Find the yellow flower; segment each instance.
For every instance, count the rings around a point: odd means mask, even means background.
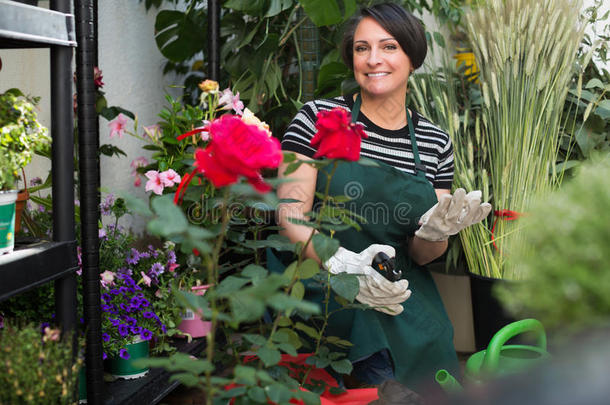
[[[213,80],[207,79],[199,83],[198,87],[205,93],[210,93],[214,94],[218,92],[219,88],[219,83]]]
[[[271,136],[271,132],[267,123],[263,122],[257,117],[256,117],[252,111],[245,107],[243,114],[241,118],[243,122],[249,125],[255,125],[260,129],[266,132],[268,136]]]
[[[479,84],[479,69],[476,62],[475,57],[473,52],[468,50],[465,48],[457,48],[458,52],[453,56],[456,61],[456,67],[460,68],[459,67],[464,64],[465,68],[464,73],[468,80]]]

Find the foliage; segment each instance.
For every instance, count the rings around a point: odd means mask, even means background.
[[[0,95],[0,146],[2,150],[0,157],[0,190],[8,190],[13,188],[19,176],[18,171],[29,164],[35,152],[41,152],[50,147],[50,138],[48,134],[48,130],[39,123],[35,109],[39,99],[26,96],[17,89],[10,89]]]
[[[292,398],[300,398],[308,404],[319,402],[318,395],[328,388],[307,379],[312,366],[322,368],[328,367],[341,374],[351,372],[351,364],[344,353],[351,343],[325,333],[329,317],[335,312],[350,308],[368,309],[366,305],[353,303],[359,285],[355,275],[333,275],[320,268],[317,262],[302,255],[311,242],[322,262],[332,256],[338,247],[338,242],[327,235],[337,229],[358,225],[359,219],[341,206],[347,197],[328,195],[328,189],[319,195],[322,204],[318,211],[307,213],[309,220],[292,220],[313,229],[309,240],[294,245],[285,238],[277,235],[260,238],[270,227],[264,220],[264,212],[278,208],[279,201],[270,193],[261,193],[258,187],[241,182],[250,178],[247,171],[240,177],[217,189],[213,204],[200,206],[205,215],[213,218],[213,224],[205,228],[197,227],[172,200],[170,195],[151,197],[150,206],[132,198],[126,198],[133,209],[148,218],[148,232],[175,242],[185,255],[193,251],[198,266],[207,276],[208,288],[204,297],[176,290],[175,294],[182,303],[194,311],[203,313],[203,317],[212,323],[212,332],[207,335],[207,345],[204,359],[193,360],[177,354],[165,359],[151,359],[140,362],[154,367],[164,367],[176,373],[173,378],[188,386],[196,386],[206,390],[209,401],[234,398],[237,403],[264,403],[269,400],[283,404]],[[268,247],[295,253],[297,258],[280,273],[271,272],[260,263],[256,251]],[[232,146],[263,156],[280,152],[266,141],[251,149],[251,139],[261,141],[253,128],[244,132],[227,131],[223,136],[252,136],[245,142],[234,142]],[[303,164],[312,164],[319,170],[328,166],[328,185],[338,161],[332,159],[304,162],[296,160],[294,154],[284,154],[284,161],[288,164],[286,175]],[[230,247],[239,247],[244,254],[255,258],[255,263],[234,264],[229,271],[223,264],[221,258]],[[292,374],[281,360],[297,355],[299,350],[312,353],[300,373]],[[326,292],[322,307],[305,300],[305,283],[314,283]],[[208,159],[228,170],[236,162],[224,160],[222,154],[211,154]],[[210,145],[214,147],[217,131],[226,131],[228,127],[214,126],[214,120],[210,126]],[[195,185],[185,193],[195,199],[203,191]],[[218,174],[206,170],[201,174],[196,164],[194,175],[212,177]],[[339,309],[329,310],[331,295],[341,304]],[[219,347],[216,341],[218,332],[226,337],[226,344]],[[255,359],[247,359],[241,354],[247,351],[255,353]],[[239,161],[241,165],[258,161],[256,155],[249,160]],[[267,177],[266,182],[277,185],[279,180]],[[224,386],[235,384],[233,389],[226,391]],[[262,130],[259,123],[247,124]],[[299,386],[310,391],[298,391]],[[201,149],[193,151],[197,157]],[[215,119],[223,121],[225,116]]]
[[[60,332],[47,327],[42,334],[40,328],[31,324],[8,323],[0,332],[0,398],[0,402],[10,404],[24,403],[33,404],[73,404],[77,381],[79,368],[82,364],[81,356],[73,356],[73,340],[71,335],[65,335],[60,339]]]
[[[586,9],[584,14],[587,26],[592,27],[592,31],[585,34],[578,53],[577,62],[579,71],[576,78],[572,80],[564,108],[564,118],[561,149],[562,163],[560,167],[568,171],[577,166],[584,160],[589,159],[592,154],[601,151],[606,152],[610,151],[610,139],[608,135],[610,131],[610,72],[604,68],[610,61],[609,49],[610,37],[610,27],[609,12],[599,16],[599,9],[602,4],[601,0],[597,0],[594,5]],[[594,28],[598,25],[603,26],[601,33]]]
[[[607,154],[594,157],[580,168],[577,175],[553,194],[536,201],[529,216],[523,219],[525,243],[511,255],[514,264],[528,279],[527,283],[523,283],[498,291],[499,297],[506,308],[517,317],[536,317],[548,327],[563,333],[579,331],[589,328],[602,327],[610,323],[610,301],[608,294],[610,275],[607,271],[607,248],[610,241],[610,230],[607,225],[610,220],[610,215],[607,208],[610,203],[610,183],[608,175],[610,168],[610,160]]]
[[[232,87],[246,102],[246,106],[281,133],[302,103],[314,97],[338,95],[343,89],[354,88],[355,84],[350,72],[341,61],[338,50],[343,26],[359,6],[373,4],[371,0],[333,0],[329,1],[307,0],[276,0],[268,1],[229,0],[222,2],[220,30],[220,60],[222,85]],[[185,101],[190,104],[196,104],[196,86],[205,76],[206,66],[209,62],[205,48],[207,41],[207,3],[202,0],[191,0],[186,3],[185,11],[173,10],[161,10],[157,15],[155,26],[157,46],[167,60],[165,72],[173,71],[185,75]],[[461,20],[463,0],[402,0],[402,4],[408,9],[420,13],[427,11],[438,17],[441,24],[456,24]],[[435,31],[428,34],[429,43],[437,42],[443,44],[442,36]],[[310,89],[307,83],[312,80],[317,83]]]
[[[561,182],[562,173],[557,171],[559,134],[564,103],[572,73],[573,64],[584,30],[579,21],[579,4],[564,0],[547,1],[544,12],[540,3],[527,0],[494,1],[489,2],[467,18],[468,34],[481,72],[479,76],[483,98],[482,121],[484,129],[482,133],[486,143],[490,186],[493,192],[495,244],[476,244],[474,253],[479,259],[468,263],[471,272],[491,277],[519,279],[523,277],[509,265],[503,252],[512,248],[521,241],[519,221],[506,221],[501,215],[507,210],[519,213],[527,212],[534,197],[548,194]],[[471,232],[480,232],[479,226],[462,233],[462,241]],[[477,183],[475,189],[483,186]]]

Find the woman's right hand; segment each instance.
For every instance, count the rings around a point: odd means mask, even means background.
[[[392,246],[373,244],[358,254],[341,247],[337,251],[333,256],[324,263],[324,267],[333,274],[345,273],[358,275],[360,289],[356,299],[360,302],[369,305],[378,311],[391,315],[399,315],[404,309],[401,303],[407,300],[410,296],[412,291],[408,289],[409,284],[407,280],[403,279],[393,282],[388,280],[371,266],[374,256],[381,251],[391,257],[395,257],[395,250]]]

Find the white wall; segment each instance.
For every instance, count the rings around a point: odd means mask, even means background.
[[[143,1],[105,0],[98,2],[99,63],[103,73],[104,90],[109,105],[120,106],[136,114],[141,125],[151,125],[157,122],[157,115],[165,103],[164,96],[170,85],[181,83],[173,77],[164,77],[162,73],[163,58],[156,46],[154,39],[154,23],[157,10],[153,9],[146,12]],[[49,49],[26,49],[24,50],[0,50],[3,68],[0,72],[0,92],[13,87],[19,88],[25,93],[41,97],[39,117],[44,125],[50,127]],[[128,136],[118,139],[109,139],[108,121],[100,117],[100,143],[113,143],[128,153],[128,158],[101,158],[101,180],[103,188],[113,192],[122,191],[132,191],[140,196],[144,195],[143,186],[134,190],[129,164],[133,158],[148,154],[141,147],[140,141]],[[50,161],[39,158],[25,170],[29,179],[36,176],[45,177],[50,167]],[[40,1],[39,6],[48,7],[48,1]]]

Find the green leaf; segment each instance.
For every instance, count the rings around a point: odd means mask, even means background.
[[[148,222],[147,228],[149,232],[155,235],[163,236],[167,237],[175,234],[179,234],[186,231],[188,226],[188,223],[181,209],[173,203],[173,196],[168,194],[162,196],[153,198],[151,201],[151,206],[158,217]]]
[[[239,290],[242,287],[250,282],[249,279],[233,276],[228,276],[220,283],[217,289],[218,296],[228,296]]]
[[[436,32],[433,32],[433,37],[435,41],[440,47],[445,48],[445,40],[442,34],[438,32],[434,31]]]
[[[306,13],[317,26],[324,26],[337,24],[342,21],[342,15],[338,5],[337,1],[319,0],[299,0],[299,1]]]
[[[296,261],[287,266],[286,268],[283,273],[283,274],[288,280],[292,280],[294,277],[297,267],[298,262]]]
[[[300,280],[308,279],[318,274],[319,270],[319,265],[315,260],[311,259],[307,259],[301,263],[301,264],[298,268],[298,276]]]
[[[169,381],[178,381],[182,384],[188,387],[194,387],[198,385],[199,383],[199,378],[196,376],[192,374],[188,373],[179,373],[171,375]]]
[[[291,0],[271,0],[271,3],[265,15],[265,17],[272,17],[293,6],[293,1]]]
[[[347,359],[342,359],[344,360],[332,361],[331,361],[330,365],[337,373],[342,374],[350,374],[352,371],[353,367],[351,362]]]
[[[304,401],[306,405],[318,405],[321,403],[320,400],[320,396],[312,392],[305,390],[299,390],[301,391],[297,391],[296,395],[300,396],[300,399]]]
[[[242,272],[242,276],[247,277],[251,279],[259,279],[263,278],[268,275],[268,270],[258,265],[250,264],[244,268]]]
[[[257,403],[267,403],[267,397],[265,392],[264,389],[258,386],[254,386],[249,389],[247,394],[250,399]]]
[[[152,217],[153,213],[149,207],[149,204],[143,200],[136,197],[131,194],[128,194],[124,192],[118,192],[117,194],[124,199],[129,210],[135,213],[145,217]]]
[[[289,328],[281,328],[277,331],[282,333],[281,338],[280,336],[281,343],[289,343],[294,347],[298,349],[302,346],[302,343],[300,338],[298,334],[293,330]]]
[[[318,256],[322,262],[325,262],[333,256],[340,246],[340,242],[336,239],[333,239],[326,235],[321,233],[318,233],[313,236],[312,240],[315,251]]]
[[[586,89],[597,88],[604,89],[605,87],[601,80],[597,78],[592,78],[594,79],[589,80],[585,86]]]
[[[253,321],[259,319],[263,314],[265,310],[265,306],[263,301],[241,292],[239,293],[229,295],[231,309],[233,316],[237,322],[248,321]]]
[[[155,30],[156,34],[155,39],[158,48],[165,57],[174,62],[181,62],[189,59],[204,48],[206,43],[207,21],[205,14],[205,10],[192,8],[189,13],[185,13],[175,10],[161,10],[157,15],[155,23]]]
[[[297,322],[294,326],[294,328],[303,332],[308,336],[314,339],[319,339],[321,333],[314,328],[304,324],[301,322]]]
[[[280,362],[281,358],[281,354],[279,350],[265,346],[258,348],[257,355],[261,360],[264,363],[265,367],[269,367],[275,365]]]
[[[103,108],[100,114],[103,117],[107,120],[110,121],[114,120],[121,113],[127,116],[133,120],[135,120],[135,114],[130,111],[129,111],[117,106],[110,106],[112,107]]]
[[[256,384],[257,380],[256,375],[256,368],[240,365],[235,365],[234,374],[237,380],[238,379],[237,383],[244,384],[252,385]]]
[[[266,344],[267,340],[266,338],[260,335],[254,334],[243,334],[242,336],[251,343],[258,346],[263,346]]]
[[[359,291],[359,282],[357,276],[353,274],[341,273],[340,274],[334,275],[330,278],[330,283],[331,287],[335,293],[346,299],[350,302],[354,300]]]
[[[288,343],[280,343],[277,345],[280,350],[292,356],[297,356],[298,354],[297,350],[296,349],[292,344]]]
[[[292,309],[298,309],[298,310],[306,313],[315,314],[319,313],[320,311],[318,304],[313,303],[296,299],[292,297],[287,296],[283,293],[276,293],[267,300],[267,304],[279,311],[284,311]]]
[[[269,400],[275,403],[287,403],[292,397],[292,391],[282,385],[278,383],[274,383],[265,387]]]
[[[296,298],[294,299],[302,300],[305,294],[305,288],[303,284],[299,281],[297,281],[293,286],[290,293],[291,297]]]
[[[340,339],[339,337],[333,336],[328,336],[324,339],[330,344],[332,344],[336,346],[343,347],[349,347],[354,345],[350,342],[346,340]]]

